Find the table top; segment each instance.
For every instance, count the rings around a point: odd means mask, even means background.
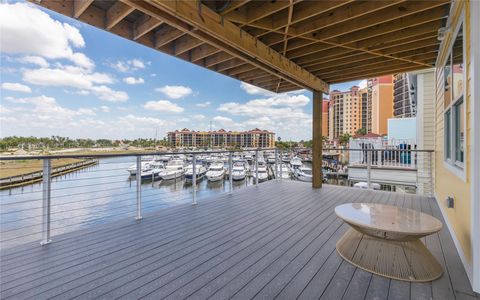
[[[415,210],[388,205],[367,203],[350,203],[336,206],[335,214],[349,224],[365,228],[383,231],[416,235],[434,233],[440,231],[442,227],[442,223],[437,219],[427,214]]]

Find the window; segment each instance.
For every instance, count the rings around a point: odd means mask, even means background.
[[[464,66],[463,43],[463,26],[460,27],[454,41],[446,63],[443,69],[445,90],[444,95],[444,131],[445,161],[454,166],[463,169],[464,163],[465,135],[465,116],[464,93]]]

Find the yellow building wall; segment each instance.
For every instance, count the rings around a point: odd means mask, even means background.
[[[384,83],[373,85],[372,90],[372,132],[377,134],[384,135],[388,133],[388,119],[393,117],[393,83],[388,84]]]
[[[470,167],[471,123],[470,52],[469,3],[462,1],[455,1],[450,15],[452,32],[445,39],[442,44],[439,54],[436,71],[436,126],[435,149],[435,194],[439,205],[443,210],[454,233],[459,243],[464,256],[470,265],[472,263],[471,222]],[[466,171],[465,181],[446,167],[444,160],[444,78],[442,68],[445,64],[452,40],[455,36],[455,31],[462,20],[462,12],[465,12],[465,20],[463,24],[465,31],[466,73],[465,84],[466,88],[464,100],[466,112],[465,150],[465,165]],[[455,199],[455,208],[447,208],[445,199],[449,196]]]

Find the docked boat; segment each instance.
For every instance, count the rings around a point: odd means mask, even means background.
[[[276,160],[275,154],[271,153],[273,154],[269,154],[267,157],[267,163],[273,164],[277,161]]]
[[[312,169],[307,167],[299,167],[295,169],[294,173],[296,178],[301,181],[311,182],[312,180]]]
[[[185,168],[184,161],[181,159],[172,159],[166,164],[165,169],[160,172],[159,176],[164,180],[169,180],[179,178],[183,176],[185,172]]]
[[[203,165],[199,164],[197,164],[196,167],[196,182],[198,182],[205,177],[207,170]],[[186,167],[185,172],[185,177],[187,181],[192,181],[193,179],[193,164],[190,164]]]
[[[290,168],[287,164],[283,163],[282,164],[278,164],[277,167],[276,173],[277,178],[288,179],[290,179],[290,173],[291,175]]]
[[[150,162],[149,164],[145,166],[146,167],[141,170],[141,180],[151,180],[153,181],[160,178],[160,174],[164,169],[164,164],[161,162]]]
[[[266,165],[262,162],[261,164],[259,161],[258,166],[258,171],[254,168],[252,171],[252,176],[255,181],[258,173],[258,177],[258,181],[260,182],[268,180],[268,174]]]
[[[284,154],[281,159],[283,163],[288,163],[290,162],[290,158],[288,154]]]
[[[302,167],[303,164],[301,160],[298,156],[293,157],[290,161],[290,163],[291,167],[295,169],[298,168]]]
[[[150,159],[151,160],[145,161],[141,161],[141,171],[151,169],[150,165],[155,163],[156,162]],[[134,164],[127,168],[127,170],[131,176],[135,176],[137,172],[137,164]]]
[[[250,152],[246,152],[248,153],[245,153],[244,158],[246,161],[251,162],[253,160],[253,156]]]
[[[207,173],[206,171],[206,176],[209,181],[219,181],[224,179],[225,174],[225,170],[224,163],[222,162],[213,162],[209,167]]]
[[[232,171],[232,180],[239,181],[239,180],[243,180],[245,179],[247,174],[247,170],[245,166],[245,163],[241,162],[236,162],[233,164]]]

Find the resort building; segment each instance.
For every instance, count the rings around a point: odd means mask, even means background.
[[[275,133],[269,131],[256,128],[252,130],[239,132],[235,131],[227,131],[223,129],[215,131],[195,131],[185,128],[183,129],[167,133],[167,138],[170,145],[174,147],[218,147],[223,148],[228,147],[251,148],[271,148],[275,146]]]
[[[323,99],[322,118],[322,136],[324,137],[328,137],[329,135],[329,99],[325,98]]]
[[[388,75],[369,79],[367,85],[368,85],[369,93],[368,97],[369,109],[371,112],[371,132],[382,135],[387,134],[388,124],[388,119],[393,117],[393,75]]]
[[[394,75],[393,108],[393,116],[396,118],[401,118],[416,117],[416,111],[417,99],[416,95],[417,87],[417,77],[415,73],[399,73]]]
[[[371,111],[369,108],[371,107],[371,103],[369,103],[369,98],[368,87],[359,90],[361,105],[361,110],[360,108],[361,114],[361,129],[365,129],[366,134],[367,133],[371,132]]]
[[[344,134],[354,135],[356,131],[362,127],[361,113],[362,105],[362,100],[358,86],[352,86],[349,91],[342,92],[335,90],[330,93],[330,100],[329,115],[331,128],[329,131],[329,138],[334,139]]]

